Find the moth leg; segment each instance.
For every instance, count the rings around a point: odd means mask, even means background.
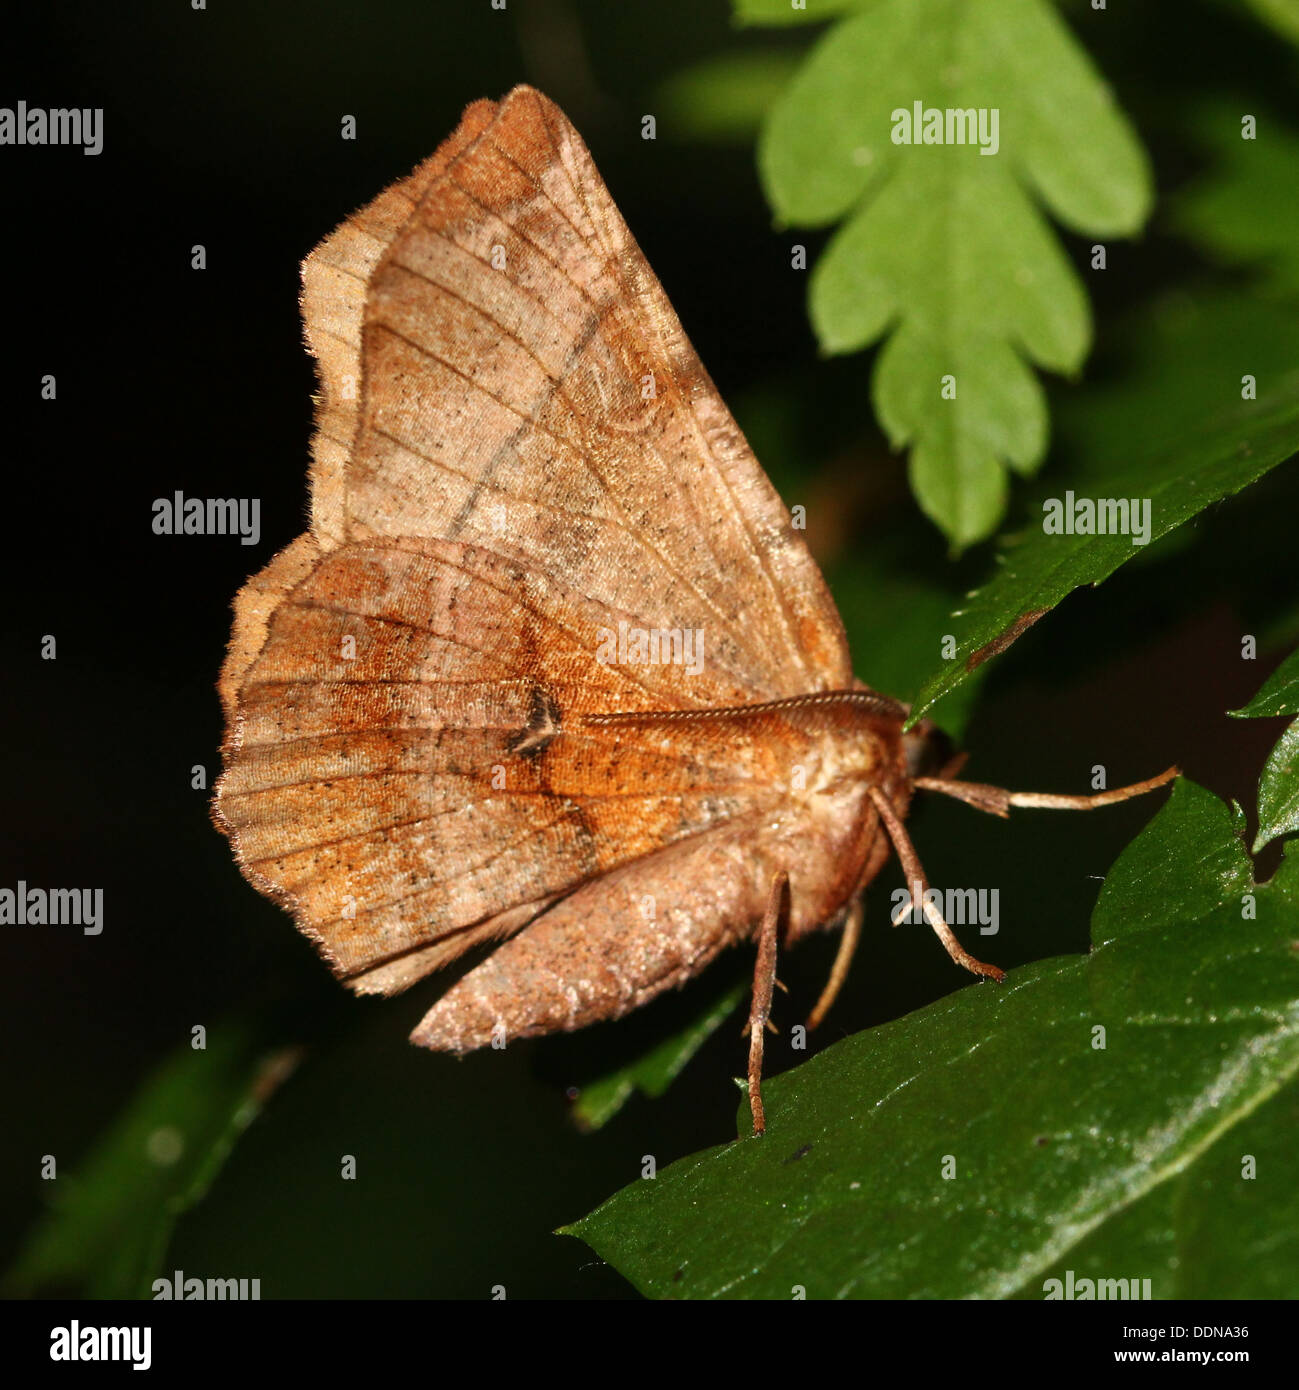
[[[765,1026],[767,1032],[775,1036],[779,1036],[780,1029],[769,1016]],[[789,988],[777,976],[773,981],[774,988],[778,989],[787,994],[789,993]],[[750,1033],[750,1022],[746,1019],[740,1030],[740,1036],[747,1037]]]
[[[948,776],[915,778],[914,787],[935,791],[965,802],[981,810],[1006,818],[1011,807],[1052,809],[1089,810],[1124,801],[1146,793],[1166,784],[1180,774],[1180,769],[1174,765],[1153,778],[1091,795],[1077,796],[1046,793],[1016,793],[988,784],[961,781]]]
[[[782,869],[773,880],[758,937],[751,1008],[748,1028],[750,1039],[748,1071],[749,1097],[755,1138],[765,1132],[765,1114],[761,1092],[761,1076],[764,1051],[764,1030],[768,1024],[776,973],[778,930],[780,921],[788,906],[789,875]]]
[[[1004,979],[1004,970],[977,960],[963,948],[930,896],[927,878],[913,845],[891,803],[879,788],[873,785],[867,789],[898,854],[907,883],[911,886],[913,907],[918,896],[925,916],[943,944],[952,960],[972,973],[1000,981]]]
[[[833,1004],[848,974],[859,940],[864,917],[864,897],[858,896],[850,906],[843,926],[838,950],[828,981],[804,1025],[809,1032],[818,1027]]]

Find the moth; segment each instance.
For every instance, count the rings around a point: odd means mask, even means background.
[[[694,977],[726,947],[757,937],[755,980],[749,1023],[749,1090],[755,1134],[765,1129],[760,1073],[778,950],[824,927],[842,926],[842,947],[811,1024],[825,1016],[861,933],[863,892],[895,849],[914,895],[953,960],[979,976],[1003,975],[965,952],[938,910],[903,824],[915,791],[941,792],[1003,817],[1013,805],[1084,809],[1135,797],[1176,773],[1088,797],[1021,794],[958,780],[928,722],[904,732],[908,708],[855,680],[842,623],[816,564],[705,371],[572,124],[543,94],[521,85],[499,102],[476,101],[434,155],[343,224],[304,261],[302,302],[308,346],[319,364],[309,528],[241,589],[219,687],[227,726],[213,815],[251,884],[288,909],[340,979],[356,992],[393,994],[484,943],[495,948],[427,1013],[411,1035],[415,1044],[456,1053],[618,1017]]]

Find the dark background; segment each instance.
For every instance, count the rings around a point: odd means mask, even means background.
[[[313,374],[297,320],[298,263],[317,241],[441,142],[470,100],[531,80],[572,116],[708,367],[788,498],[822,504],[838,523],[812,532],[840,597],[870,583],[881,559],[959,594],[987,572],[987,548],[954,565],[906,493],[903,460],[887,454],[870,415],[867,356],[819,364],[787,246],[821,236],[773,231],[748,144],[639,136],[663,80],[716,51],[806,45],[813,34],[734,31],[723,0],[512,0],[503,14],[484,1],[215,4],[205,13],[171,5],[30,7],[0,58],[0,104],[105,107],[105,150],[0,148],[7,368],[0,379],[4,415],[2,883],[103,887],[105,931],[7,927],[0,1035],[5,1077],[0,1173],[0,1268],[42,1210],[41,1154],[70,1171],[158,1062],[188,1041],[191,1026],[255,1016],[274,1036],[307,1043],[306,1060],[237,1147],[206,1201],[182,1219],[163,1268],[261,1279],[263,1296],[406,1296],[615,1297],[631,1290],[577,1241],[551,1234],[639,1175],[643,1154],[667,1161],[734,1136],[740,1019],[722,1029],[662,1100],[635,1099],[604,1131],[584,1137],[571,1125],[566,1094],[685,1022],[752,960],[738,951],[689,990],[617,1024],[456,1061],[408,1047],[405,1035],[452,977],[427,981],[397,1001],[354,1000],[337,986],[286,916],[244,884],[190,777],[196,763],[216,778],[222,721],[214,688],[236,589],[304,527]],[[973,777],[1034,789],[1079,790],[1093,761],[1126,782],[1179,761],[1192,777],[1247,806],[1277,724],[1224,717],[1252,695],[1281,651],[1239,660],[1241,633],[1273,631],[1298,609],[1285,524],[1299,501],[1293,468],[1199,519],[1186,538],[1068,601],[995,665],[965,739]],[[1000,885],[1002,935],[970,946],[1005,966],[1084,946],[1099,878],[1155,807],[1152,800],[1085,816],[991,822],[956,804],[918,806],[910,827],[935,882]],[[1200,156],[1181,132],[1184,109],[1217,93],[1251,92],[1283,112],[1292,104],[1291,55],[1225,6],[1151,1],[1087,29],[1087,45],[1154,154],[1161,197],[1195,174]],[[878,911],[844,996],[815,1047],[966,984],[926,931],[882,929]],[[1102,278],[1090,277],[1099,344],[1080,387],[1052,382],[1055,403],[1122,372],[1123,326],[1168,288],[1213,273],[1156,223]],[[179,488],[189,495],[262,498],[262,539],[154,536],[151,503]],[[813,941],[782,964],[781,1023],[799,1020],[824,981],[835,944]],[[871,631],[845,602],[859,675],[872,681]],[[358,1181],[339,1181],[340,1154],[357,1155]],[[357,141],[338,138],[342,114],[357,116]],[[891,867],[873,897],[877,907],[900,879]],[[39,400],[43,374],[57,376],[57,401]],[[192,244],[207,247],[208,269],[190,270]],[[44,634],[57,637],[57,661],[39,658]],[[780,435],[771,400],[793,402]],[[791,1057],[773,1042],[773,1071]]]

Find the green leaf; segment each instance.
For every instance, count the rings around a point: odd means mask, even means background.
[[[1162,813],[1124,851],[1102,887],[1092,919],[1092,943],[1097,947],[1144,931],[1174,928],[1185,921],[1198,921],[1251,888],[1252,868],[1237,832],[1239,828],[1227,807],[1216,797],[1187,779],[1178,779]]]
[[[1299,715],[1299,649],[1295,650],[1271,675],[1254,698],[1245,706],[1229,713],[1237,717],[1266,717],[1288,715]]]
[[[642,1057],[582,1088],[572,1112],[576,1123],[584,1130],[599,1129],[620,1111],[637,1089],[652,1099],[661,1096],[707,1040],[735,1010],[748,993],[749,985],[740,981],[713,1002],[708,1009],[684,1029],[659,1043]]]
[[[1150,540],[1157,540],[1211,504],[1239,491],[1299,450],[1299,373],[1294,373],[1265,398],[1237,403],[1131,467],[1119,462],[1108,475],[1093,471],[1089,496],[1150,502]],[[1145,552],[1132,534],[1052,534],[1035,527],[1005,541],[993,576],[955,616],[956,655],[936,668],[922,688],[912,711],[913,721],[999,652],[1079,585],[1098,584],[1122,564]],[[1048,521],[1047,504],[1068,502],[1058,495],[1029,510]]]
[[[1196,112],[1191,126],[1213,155],[1213,167],[1187,187],[1170,206],[1169,223],[1219,263],[1234,267],[1256,268],[1278,287],[1293,292],[1299,289],[1299,204],[1291,192],[1299,181],[1299,137],[1252,103],[1218,101]],[[1242,119],[1249,116],[1258,123],[1254,138],[1242,138]]]
[[[1299,719],[1289,725],[1267,759],[1259,784],[1259,828],[1253,847],[1255,854],[1274,839],[1299,831]]]
[[[1295,948],[1299,861],[1286,861],[1269,884],[1253,885],[1231,810],[1202,788],[1179,781],[1167,803],[1114,865],[1095,913],[1091,955],[1051,959],[1013,972],[1003,987],[968,987],[904,1019],[851,1037],[764,1086],[769,1132],[696,1154],[628,1187],[568,1229],[651,1297],[688,1297],[1045,1297],[1067,1279],[1149,1279],[1153,1297],[1292,1297],[1299,1288],[1299,1166],[1291,1140],[1299,1109],[1299,956]]]
[[[827,32],[771,110],[759,146],[759,165],[770,204],[781,222],[817,227],[847,218],[814,270],[809,291],[810,315],[826,352],[850,353],[888,335],[874,371],[875,411],[895,448],[910,447],[912,485],[923,510],[959,549],[992,534],[1006,509],[1007,469],[1030,475],[1044,457],[1049,427],[1042,391],[1030,364],[1065,373],[1077,371],[1091,344],[1086,292],[1038,207],[1039,202],[1066,226],[1095,235],[1130,235],[1141,227],[1150,211],[1151,181],[1144,154],[1104,84],[1046,0],[862,0],[856,13]],[[985,144],[895,144],[893,138],[917,101],[928,109],[997,112],[997,143],[985,124]],[[769,11],[754,4],[742,10],[747,19]]]
[[[61,1174],[48,1184],[50,1207],[4,1279],[6,1295],[147,1298],[179,1216],[204,1196],[238,1138],[297,1061],[296,1049],[268,1052],[245,1028],[229,1026],[210,1031],[205,1050],[182,1047],[149,1078],[74,1174]]]

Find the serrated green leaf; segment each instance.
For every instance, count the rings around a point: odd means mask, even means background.
[[[1271,675],[1251,702],[1240,709],[1228,712],[1237,717],[1269,717],[1287,715],[1299,715],[1299,649],[1291,653]]]
[[[1134,465],[1118,460],[1108,476],[1095,469],[1089,476],[1090,496],[1150,500],[1150,540],[1157,540],[1211,504],[1239,491],[1299,450],[1299,373],[1294,373],[1265,398],[1240,402]],[[1120,566],[1146,551],[1130,534],[1049,534],[1037,527],[1006,540],[993,576],[954,617],[956,641],[955,657],[936,668],[919,693],[911,717],[916,719],[1080,585],[1099,583]],[[1064,496],[1047,499],[1029,511],[1045,518],[1046,502],[1068,502]]]
[[[1299,831],[1299,719],[1288,726],[1267,760],[1259,783],[1259,829],[1253,846],[1255,854],[1274,839]]]
[[[1005,511],[1008,469],[1031,474],[1044,458],[1048,429],[1042,391],[1029,364],[1068,374],[1079,367],[1091,343],[1086,292],[1033,199],[1037,197],[1065,225],[1097,235],[1131,235],[1148,216],[1152,185],[1142,150],[1102,82],[1046,0],[874,0],[834,27],[820,40],[769,115],[759,145],[759,168],[778,220],[815,227],[846,218],[810,278],[809,311],[820,342],[827,352],[851,352],[893,333],[876,365],[873,392],[877,412],[894,446],[912,448],[911,475],[920,505],[959,549],[991,534]],[[997,147],[975,143],[896,145],[894,112],[911,113],[915,101],[931,109],[997,112]]]
[[[1299,1215],[1299,1164],[1289,1141],[1299,1109],[1299,965],[1294,925],[1299,905],[1299,862],[1287,861],[1267,885],[1253,885],[1229,809],[1201,788],[1179,782],[1171,798],[1114,865],[1094,921],[1092,954],[1048,960],[1013,972],[1004,987],[972,986],[906,1018],[848,1039],[766,1085],[768,1133],[697,1154],[625,1189],[568,1229],[647,1293],[657,1297],[1060,1297],[1051,1281],[1121,1279],[1150,1280],[1150,1297],[1293,1297],[1299,1289],[1299,1232],[1277,1214]]]
[[[1000,342],[972,340],[962,346],[960,360],[943,356],[939,342],[908,327],[900,330],[882,350],[876,369],[873,390],[878,416],[894,445],[913,444],[908,468],[912,489],[925,514],[956,537],[994,530],[1004,511],[1007,489],[1000,459],[1023,471],[1031,470],[1045,441],[1046,409],[1037,381],[1012,350]],[[927,423],[918,437],[911,434],[913,421],[923,417]],[[956,396],[942,400],[946,380]]]
[[[822,346],[833,353],[854,351],[875,341],[893,319],[933,342],[936,353],[991,344],[1014,359],[1021,373],[1027,370],[1009,346],[1013,342],[1040,364],[1062,372],[1075,369],[1087,351],[1090,333],[1085,293],[1044,220],[1004,166],[971,165],[960,150],[931,150],[927,162],[900,167],[884,194],[868,203],[834,236],[811,278],[810,313]],[[938,399],[938,372],[933,372],[923,404],[932,412]],[[938,219],[931,213],[937,199],[950,205],[950,217]],[[1045,444],[1045,426],[1037,428],[1031,447],[1039,453]],[[969,365],[952,361],[947,370]]]
[[[182,1047],[148,1079],[75,1173],[62,1174],[48,1184],[50,1207],[5,1277],[3,1286],[9,1296],[147,1297],[179,1216],[204,1196],[234,1144],[296,1062],[295,1050],[268,1051],[246,1028],[231,1025],[210,1030],[205,1050]]]

